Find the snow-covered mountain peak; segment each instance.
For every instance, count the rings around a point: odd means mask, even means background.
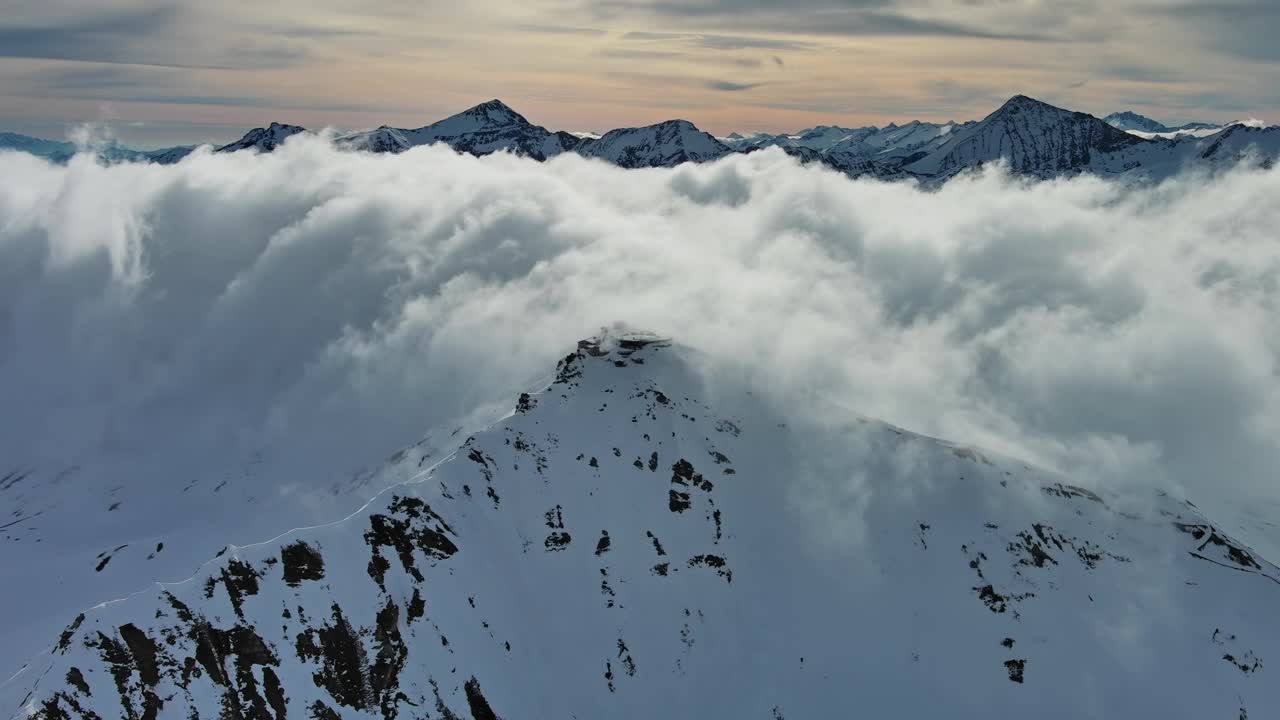
[[[1055,110],[1061,110],[1061,109],[1044,102],[1023,94],[1016,94],[1003,103],[996,113],[1006,109],[1019,108],[1029,108],[1040,107]]]
[[[540,160],[544,160],[577,147],[584,139],[565,132],[554,133],[532,123],[496,98],[439,121],[417,129],[397,129],[384,126],[374,130],[352,134],[338,139],[340,145],[377,152],[400,152],[415,146],[443,143],[458,151],[478,156],[504,151]]]
[[[475,106],[458,114],[459,115],[475,119],[487,127],[500,127],[515,124],[528,124],[528,120],[500,100],[494,99]]]
[[[1023,95],[1016,95],[980,122],[960,132],[951,132],[949,140],[923,158],[905,166],[906,170],[920,174],[944,177],[959,170],[1002,159],[1017,173],[1046,177],[1083,171],[1129,146],[1144,143],[1142,139],[1118,129],[1093,116],[1056,107]]]
[[[1134,130],[1151,133],[1160,133],[1169,132],[1171,129],[1163,124],[1150,118],[1131,111],[1122,111],[1107,115],[1103,120],[1116,128],[1127,131]]]
[[[255,149],[261,152],[271,152],[288,138],[300,133],[305,133],[306,129],[299,126],[272,122],[269,126],[252,129],[240,139],[232,143],[217,148],[214,152],[229,152],[248,149]]]
[[[423,128],[420,132],[425,131],[436,137],[443,137],[477,132],[492,131],[513,127],[533,127],[527,119],[499,100],[495,99],[480,104]]]
[[[623,167],[666,167],[683,162],[700,162],[717,159],[734,151],[709,134],[704,132],[687,120],[675,119],[644,127],[619,129],[606,133],[598,139],[585,141],[575,151],[588,157],[600,157]]]
[[[229,548],[185,582],[164,584],[74,616],[46,653],[0,691],[0,706],[17,716],[56,720],[192,717],[287,718],[504,717],[831,717],[848,708],[850,687],[867,715],[921,717],[1104,716],[1270,717],[1280,709],[1280,683],[1269,682],[1269,663],[1280,651],[1274,608],[1280,600],[1280,570],[1187,504],[1162,495],[1121,497],[980,449],[940,441],[870,420],[807,422],[823,410],[785,414],[759,389],[700,374],[689,349],[652,335],[614,329],[581,342],[560,361],[550,382],[513,398],[514,412],[440,457],[397,452],[385,470],[407,478],[339,522],[289,532],[265,543]]]

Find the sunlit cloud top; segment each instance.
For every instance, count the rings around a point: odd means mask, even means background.
[[[797,129],[818,124],[863,125],[907,121],[980,118],[1009,96],[1020,93],[1096,114],[1131,108],[1165,121],[1225,121],[1254,116],[1275,121],[1280,110],[1280,43],[1280,4],[1267,0],[799,0],[783,4],[761,0],[497,0],[483,4],[424,1],[284,0],[277,3],[116,0],[11,0],[0,20],[0,129],[57,137],[76,122],[110,120],[124,139],[153,143],[230,139],[251,126],[276,120],[316,127],[419,126],[498,96],[541,125],[567,130],[600,130],[682,117],[714,132]]]

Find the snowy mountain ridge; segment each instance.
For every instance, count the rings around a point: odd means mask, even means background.
[[[849,176],[940,183],[957,174],[995,162],[1005,162],[1013,173],[1043,179],[1083,173],[1160,180],[1189,167],[1223,168],[1247,156],[1265,164],[1280,156],[1280,127],[1255,127],[1256,123],[1238,123],[1220,127],[1198,122],[1173,129],[1131,112],[1115,113],[1102,119],[1017,95],[981,121],[937,123],[915,121],[902,125],[855,128],[820,126],[789,134],[751,133],[716,138],[685,120],[671,120],[644,127],[616,129],[602,134],[552,131],[533,123],[499,100],[491,100],[432,124],[413,129],[384,127],[338,136],[337,145],[357,151],[398,153],[420,145],[442,143],[473,156],[505,151],[542,161],[569,152],[630,168],[670,167],[686,162],[709,162],[732,153],[777,148],[803,162],[823,165]],[[238,141],[216,148],[214,152],[249,150],[268,153],[289,137],[308,132],[299,126],[274,123],[250,131]],[[182,159],[191,149],[178,148],[114,158],[167,164]],[[1262,132],[1239,134],[1231,130],[1242,125]],[[65,161],[65,157],[49,150],[45,155]]]
[[[687,349],[652,335],[614,331],[583,341],[561,360],[549,384],[515,398],[513,412],[442,453],[406,447],[383,470],[401,478],[351,516],[247,546],[227,547],[188,581],[169,583],[84,610],[22,674],[0,687],[0,706],[10,717],[51,719],[288,718],[713,717],[806,718],[839,715],[852,701],[871,715],[978,717],[1270,717],[1280,710],[1280,684],[1268,679],[1280,642],[1273,609],[1280,598],[1280,570],[1182,501],[1163,495],[1135,500],[1094,491],[1018,461],[865,420],[836,428],[790,425],[750,388],[708,384]]]
[[[74,142],[47,140],[14,133],[0,132],[0,151],[9,150],[23,152],[58,163],[65,163],[78,153],[89,152],[107,162],[153,162],[161,164],[170,164],[178,161],[194,150],[196,146],[178,146],[153,150],[138,150],[130,148],[113,141],[88,146],[80,145]]]
[[[566,152],[602,159],[627,168],[670,167],[685,162],[707,162],[732,153],[777,148],[803,162],[824,165],[849,176],[941,183],[960,173],[994,162],[1005,162],[1013,173],[1044,179],[1082,173],[1160,180],[1191,166],[1225,168],[1245,157],[1267,163],[1280,154],[1280,128],[1266,128],[1262,133],[1235,135],[1221,130],[1187,126],[1167,137],[1120,130],[1110,122],[1018,95],[981,121],[937,123],[912,122],[902,125],[856,128],[821,126],[786,135],[759,133],[714,138],[683,119],[643,127],[612,130],[598,137],[546,130],[495,99],[429,126],[413,130],[382,129],[340,137],[338,144],[374,152],[399,152],[416,145],[442,142],[461,152],[478,155],[507,151],[542,161]],[[1122,124],[1128,116],[1109,116]]]
[[[1158,134],[1171,133],[1182,131],[1209,130],[1220,130],[1227,125],[1198,122],[1192,122],[1177,126],[1169,126],[1147,117],[1131,111],[1124,111],[1106,115],[1103,120],[1114,127],[1127,131],[1138,131],[1146,133]]]

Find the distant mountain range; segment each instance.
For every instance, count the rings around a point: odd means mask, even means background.
[[[1207,130],[1220,130],[1228,125],[1239,123],[1230,123],[1222,125],[1200,122],[1192,122],[1177,126],[1169,126],[1142,115],[1129,111],[1124,111],[1110,114],[1103,118],[1104,121],[1119,129],[1127,131],[1136,131],[1148,133],[1170,133],[1186,131]]]
[[[1016,95],[981,121],[936,123],[915,121],[899,126],[848,128],[823,125],[789,134],[753,133],[714,137],[685,120],[671,120],[645,127],[614,129],[601,135],[550,130],[534,124],[499,100],[493,100],[419,129],[378,128],[339,136],[333,141],[342,148],[377,153],[399,153],[416,146],[440,143],[476,156],[505,151],[542,161],[569,152],[628,168],[670,167],[687,162],[706,162],[736,153],[749,153],[775,147],[806,164],[822,164],[852,177],[874,177],[891,180],[912,178],[933,184],[994,161],[1005,160],[1015,174],[1045,179],[1082,173],[1154,179],[1165,178],[1189,166],[1216,168],[1232,166],[1248,156],[1268,165],[1280,154],[1280,128],[1234,123],[1223,126],[1197,122],[1171,127],[1127,110],[1101,118]],[[294,135],[311,132],[301,126],[272,123],[269,127],[252,129],[238,141],[211,149],[215,153],[251,150],[268,153]],[[176,163],[196,149],[184,146],[154,151],[135,151],[116,144],[94,149],[109,161]],[[0,133],[0,145],[63,162],[77,151],[76,145]]]
[[[186,146],[147,151],[129,148],[114,141],[85,146],[66,141],[55,141],[0,131],[0,150],[16,150],[39,156],[58,163],[64,163],[79,152],[92,152],[108,162],[154,162],[169,164],[176,162],[194,150],[196,146]]]

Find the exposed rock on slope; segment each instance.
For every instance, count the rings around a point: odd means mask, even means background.
[[[272,122],[268,127],[252,129],[240,139],[234,142],[217,148],[214,152],[230,152],[251,149],[261,152],[271,152],[287,139],[297,134],[306,132],[305,128],[298,126]]]
[[[594,140],[586,141],[577,151],[584,156],[602,158],[622,167],[630,168],[653,167],[668,167],[686,162],[703,162],[720,158],[732,152],[729,148],[685,120],[673,120],[650,126],[613,130]]]
[[[433,124],[418,129],[396,129],[383,127],[373,131],[346,136],[337,140],[340,144],[374,152],[399,152],[414,146],[443,142],[458,151],[474,155],[485,155],[501,151],[508,151],[539,160],[544,160],[577,147],[582,140],[568,133],[558,132],[554,133],[532,123],[497,99],[479,105]]]
[[[1046,177],[1086,170],[1105,156],[1145,142],[1090,115],[1060,109],[1022,96],[1016,96],[975,126],[957,134],[925,157],[905,167],[909,171],[933,176],[944,175],[999,159],[1006,160],[1014,172]]]
[[[1165,497],[1128,499],[1104,495],[1011,460],[867,421],[836,428],[794,425],[745,388],[706,384],[682,349],[652,336],[621,334],[585,341],[561,361],[550,386],[518,397],[512,415],[468,439],[438,465],[402,454],[389,468],[421,462],[410,482],[391,488],[342,522],[296,531],[259,545],[229,548],[187,582],[159,586],[75,617],[49,653],[0,692],[4,710],[41,718],[251,718],[832,717],[855,706],[873,716],[1268,717],[1280,711],[1280,684],[1267,679],[1280,639],[1273,611],[1280,598],[1280,570],[1184,503]]]

